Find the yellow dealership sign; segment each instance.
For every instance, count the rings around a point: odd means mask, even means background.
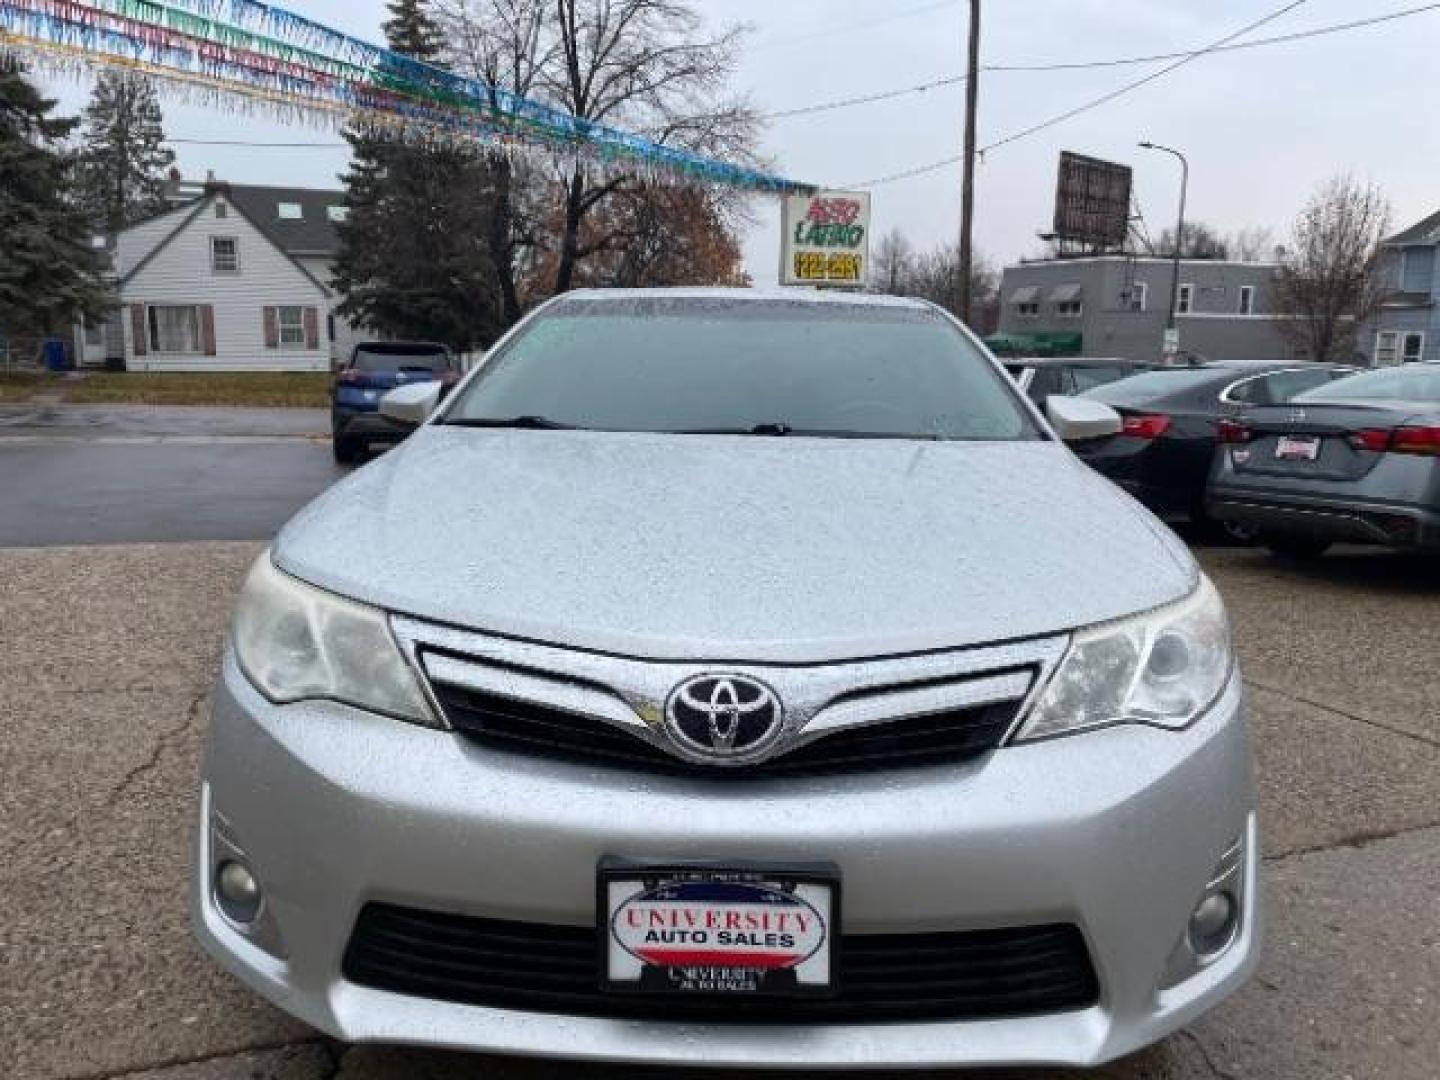
[[[783,239],[780,284],[858,288],[865,287],[868,268],[870,221],[870,193],[821,192],[813,195],[787,197],[784,201],[782,220]]]

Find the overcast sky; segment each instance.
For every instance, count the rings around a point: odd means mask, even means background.
[[[1171,157],[1135,149],[1143,137],[1183,149],[1192,163],[1191,214],[1224,230],[1271,225],[1281,234],[1305,198],[1324,178],[1346,170],[1380,183],[1392,201],[1398,226],[1440,209],[1440,125],[1432,117],[1440,22],[1439,11],[1315,40],[1205,57],[1106,106],[988,154],[979,176],[976,243],[997,263],[1040,251],[1036,235],[1050,223],[1058,151],[1074,150],[1135,165],[1137,197],[1154,234],[1174,220],[1179,167]],[[743,22],[754,27],[736,83],[762,111],[778,111],[926,82],[962,71],[967,2],[939,0],[696,0],[714,23]],[[1087,61],[1199,48],[1281,7],[1281,0],[987,0],[981,62],[1003,64]],[[835,186],[855,184],[955,155],[962,143],[963,88],[956,86],[842,110],[772,122],[764,148],[782,172],[797,179]],[[1164,65],[1084,71],[988,74],[982,81],[979,138],[985,144],[1089,100]],[[179,147],[179,162],[187,177],[203,178],[207,170],[235,182],[332,187],[346,162],[344,150]],[[958,232],[960,169],[956,166],[873,189],[876,235],[898,226],[921,248],[951,240]],[[167,129],[172,136],[277,141],[327,138],[311,129],[166,101]],[[1311,0],[1250,36],[1269,36],[1419,6],[1419,0]],[[382,0],[290,0],[290,8],[368,39],[379,40]],[[778,215],[762,201],[746,246],[748,266],[757,283],[774,282],[778,260]],[[85,90],[56,85],[68,109],[83,106]]]

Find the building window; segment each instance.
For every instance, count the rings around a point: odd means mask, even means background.
[[[1254,314],[1254,296],[1255,290],[1253,286],[1241,286],[1239,289],[1239,314],[1243,316],[1249,316]]]
[[[1401,357],[1401,363],[1416,363],[1423,359],[1425,335],[1421,333],[1407,333],[1402,336]]]
[[[1083,302],[1080,300],[1056,302],[1056,312],[1058,316],[1069,318],[1080,318],[1083,314]]]
[[[150,306],[148,310],[148,323],[151,351],[156,353],[197,354],[201,352],[200,329],[200,312],[197,306]]]
[[[1374,360],[1375,367],[1390,367],[1402,363],[1414,363],[1423,360],[1425,338],[1424,332],[1406,332],[1386,331],[1377,333]]]
[[[304,322],[304,308],[296,306],[284,306],[276,308],[277,318],[279,347],[283,349],[303,349],[306,345],[306,336]]]
[[[229,237],[211,237],[211,248],[212,270],[213,274],[224,274],[231,275],[238,274],[240,270],[238,239]]]
[[[1401,290],[1405,292],[1427,294],[1432,293],[1435,256],[1435,247],[1413,247],[1402,249]]]
[[[1147,310],[1148,304],[1148,284],[1143,282],[1133,282],[1128,289],[1121,291],[1121,309],[1133,312],[1143,312]]]
[[[304,215],[302,204],[293,202],[282,202],[278,204],[278,217],[282,220],[303,220]]]
[[[1038,317],[1040,310],[1040,306],[1038,302],[1021,302],[1016,304],[1017,313],[1020,317],[1029,318],[1033,318]]]
[[[327,215],[330,221],[336,223],[342,223],[347,221],[349,217],[349,208],[345,206],[335,205],[327,206]]]
[[[218,219],[228,219],[228,204],[221,200],[217,200],[214,205],[215,217]]]
[[[1194,298],[1194,284],[1180,284],[1178,292],[1176,314],[1186,315],[1192,313]]]

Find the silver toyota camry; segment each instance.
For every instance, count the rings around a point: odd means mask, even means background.
[[[793,1068],[1105,1062],[1162,1038],[1217,1004],[1245,981],[1259,958],[1258,843],[1247,727],[1225,611],[1215,589],[1171,532],[1073,456],[1063,441],[1114,433],[1120,418],[1100,403],[1053,397],[1037,412],[967,329],[924,302],[791,292],[573,292],[525,319],[441,405],[436,386],[404,387],[384,401],[387,416],[420,425],[406,444],[337,485],[290,522],[245,580],[215,692],[197,833],[192,910],[197,937],[224,966],[283,1009],[337,1038],[624,1062]]]

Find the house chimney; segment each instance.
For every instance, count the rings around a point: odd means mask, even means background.
[[[230,185],[226,182],[217,180],[214,170],[208,170],[204,190],[205,196],[222,195],[229,196],[230,192]]]

